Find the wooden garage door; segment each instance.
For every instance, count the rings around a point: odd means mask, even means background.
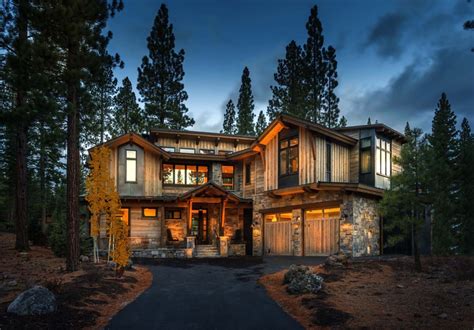
[[[304,227],[304,235],[305,255],[310,256],[320,256],[329,255],[337,252],[338,248],[339,232],[339,228],[340,208],[333,208],[331,209],[324,209],[308,210],[305,212]]]
[[[282,213],[280,214],[269,214],[265,216],[264,240],[265,250],[265,255],[292,255],[291,234],[291,213]]]

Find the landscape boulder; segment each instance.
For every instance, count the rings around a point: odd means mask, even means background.
[[[51,313],[57,311],[57,304],[56,299],[53,293],[44,287],[40,286],[35,286],[27,290],[18,295],[12,303],[8,307],[7,312],[19,315],[41,315]]]
[[[346,265],[347,265],[349,257],[341,251],[340,251],[336,254],[331,255],[326,259],[325,263],[327,266],[338,267],[342,267]]]
[[[284,279],[284,283],[289,285],[287,287],[287,292],[291,294],[316,293],[322,288],[323,278],[317,274],[312,272],[309,267],[303,266],[291,265],[289,269],[285,274]]]
[[[79,259],[80,259],[81,262],[89,262],[89,257],[84,255],[81,255]]]

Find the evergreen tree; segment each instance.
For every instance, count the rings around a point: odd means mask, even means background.
[[[224,116],[223,127],[222,133],[231,134],[235,134],[237,130],[236,127],[236,116],[235,107],[232,100],[230,99],[227,104]]]
[[[456,175],[458,179],[458,210],[459,232],[458,242],[460,252],[469,255],[474,255],[474,205],[473,201],[474,191],[474,140],[468,120],[464,118],[461,125],[461,130],[459,140],[459,150],[457,160],[457,171]]]
[[[418,248],[419,233],[424,223],[424,213],[426,202],[426,176],[424,172],[426,167],[424,163],[425,159],[425,143],[422,137],[422,131],[416,128],[411,130],[408,123],[406,124],[405,135],[407,141],[402,147],[400,158],[396,158],[394,161],[400,164],[404,170],[391,179],[391,186],[389,190],[384,193],[384,196],[380,204],[380,210],[383,216],[387,219],[385,225],[385,229],[392,232],[388,241],[389,245],[394,245],[408,236],[413,236],[413,242],[415,267],[417,271],[421,271],[421,265],[420,256]]]
[[[253,112],[254,108],[254,100],[251,88],[251,82],[249,70],[245,66],[241,79],[241,86],[239,90],[239,96],[237,106],[238,111],[237,126],[237,134],[246,135],[255,135],[254,120],[255,116]]]
[[[118,90],[118,92],[114,98],[114,114],[111,126],[111,133],[113,137],[115,137],[130,132],[142,133],[146,130],[145,121],[142,109],[138,105],[135,94],[133,91],[132,85],[128,77],[127,77],[122,80],[122,85]]]
[[[368,116],[367,125],[371,125],[371,118],[369,117]]]
[[[321,22],[318,17],[318,8],[316,5],[311,9],[311,13],[306,24],[308,36],[306,44],[304,46],[304,62],[305,60],[304,80],[307,87],[307,113],[305,113],[307,119],[315,123],[322,123],[323,121],[321,111],[324,97],[324,86],[326,85],[325,68],[323,57],[323,50],[324,38],[322,34],[323,29]],[[334,66],[334,73],[336,69]],[[337,78],[337,73],[335,77]]]
[[[277,73],[274,74],[274,78],[277,84],[276,86],[271,86],[272,94],[272,98],[268,103],[267,114],[271,122],[281,113],[287,113],[302,118],[306,118],[306,95],[304,79],[304,65],[301,47],[297,45],[295,41],[291,41],[286,48],[286,52],[285,59],[278,60],[278,64]]]
[[[155,18],[153,27],[147,40],[147,44],[149,52],[148,56],[143,57],[141,66],[138,70],[138,83],[137,87],[145,105],[145,112],[147,120],[148,129],[155,127],[179,129],[183,129],[194,124],[194,120],[187,115],[188,109],[184,103],[188,97],[182,82],[184,75],[183,64],[185,52],[182,48],[179,52],[175,52],[175,37],[173,31],[173,25],[169,23],[167,6],[162,4]]]
[[[346,127],[347,125],[347,118],[346,120],[345,116],[342,116],[339,121],[339,122],[338,126],[341,127]]]
[[[430,179],[430,198],[434,210],[432,231],[433,243],[433,249],[435,254],[447,254],[452,253],[455,242],[453,230],[453,226],[456,222],[455,217],[454,182],[454,170],[456,150],[456,138],[457,134],[456,125],[456,117],[450,106],[449,102],[445,93],[443,93],[439,101],[432,123],[432,133],[429,137],[430,149],[429,172],[428,176]]]
[[[263,111],[260,111],[258,116],[255,128],[257,136],[258,136],[266,129],[267,125],[267,123],[265,115]]]
[[[335,49],[330,45],[327,50],[323,49],[323,53],[325,68],[324,72],[325,74],[323,96],[321,104],[320,123],[327,127],[331,128],[338,127],[340,123],[339,118],[340,111],[338,105],[339,99],[334,92],[338,85],[337,76],[337,65]]]

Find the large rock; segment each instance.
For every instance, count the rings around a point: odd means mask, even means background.
[[[51,313],[57,311],[57,306],[56,299],[53,293],[47,289],[41,286],[36,286],[23,292],[8,306],[7,312],[19,315],[41,315]]]
[[[284,279],[284,283],[288,284],[287,289],[288,293],[293,294],[316,293],[320,290],[322,286],[323,278],[315,273],[312,272],[309,267],[303,266],[291,265],[289,269],[285,274]]]

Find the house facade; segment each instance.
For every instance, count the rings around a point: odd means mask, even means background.
[[[404,136],[383,124],[379,124],[330,129],[286,115],[279,115],[259,137],[219,134],[215,133],[161,129],[151,130],[149,135],[143,136],[133,133],[126,134],[105,143],[111,150],[111,176],[115,181],[122,203],[122,219],[129,224],[129,232],[133,255],[139,257],[208,257],[242,255],[277,255],[310,256],[328,255],[341,250],[353,256],[378,255],[381,249],[382,221],[377,212],[377,204],[390,184],[390,177],[401,170],[392,160],[399,155]],[[105,238],[105,225],[101,235]]]

